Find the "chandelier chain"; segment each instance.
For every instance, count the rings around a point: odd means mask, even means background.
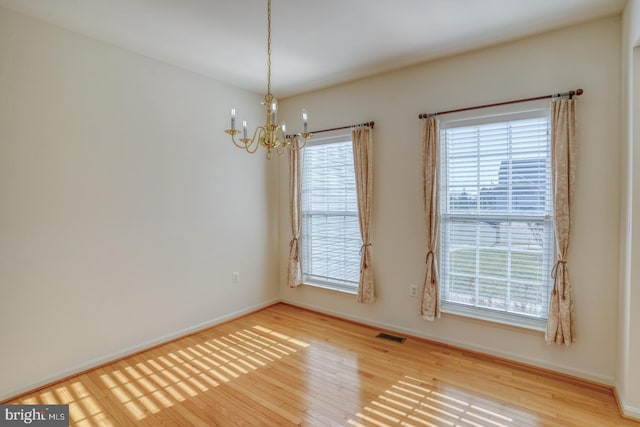
[[[268,58],[267,63],[268,68],[267,77],[268,84],[267,85],[267,94],[270,95],[271,93],[271,0],[268,0],[268,8],[267,12],[268,18],[268,37],[267,44],[268,42],[267,55]]]

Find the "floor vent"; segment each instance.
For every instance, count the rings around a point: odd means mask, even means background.
[[[406,339],[407,338],[392,335],[380,332],[376,337],[396,342],[403,343]]]

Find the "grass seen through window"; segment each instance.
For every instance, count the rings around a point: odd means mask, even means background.
[[[537,316],[544,312],[546,302],[539,288],[542,281],[543,269],[542,256],[540,252],[535,253],[526,249],[511,248],[511,250],[498,248],[467,248],[454,250],[450,255],[450,262],[449,269],[451,281],[449,288],[449,300],[466,304],[474,304],[479,306]]]

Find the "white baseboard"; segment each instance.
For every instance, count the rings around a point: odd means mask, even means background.
[[[79,365],[62,370],[32,383],[0,393],[0,402],[56,382],[61,380],[122,358],[171,341],[193,333],[242,316],[272,305],[278,303],[281,299],[275,298],[270,301],[220,316],[209,320],[142,343],[137,345],[90,360]]]
[[[640,408],[629,405],[625,400],[623,395],[619,392],[617,387],[615,387],[615,395],[619,405],[620,409],[624,416],[635,420],[636,421],[640,421]]]
[[[459,348],[497,357],[532,366],[553,371],[571,376],[580,378],[607,386],[613,386],[614,382],[613,377],[596,374],[562,365],[554,364],[546,361],[533,358],[523,357],[522,355],[509,352],[498,351],[494,348],[471,344],[467,342],[439,337],[430,336],[423,331],[377,321],[368,318],[364,318],[311,305],[283,299],[282,302],[337,317],[371,326],[402,333],[413,336],[453,346]]]

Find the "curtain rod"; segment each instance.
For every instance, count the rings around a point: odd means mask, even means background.
[[[475,106],[451,110],[444,111],[435,113],[422,113],[417,116],[421,119],[424,119],[435,116],[478,109],[512,104],[559,97],[569,97],[570,99],[574,96],[579,96],[583,94],[583,89],[577,89],[576,91],[572,90],[568,92],[556,94],[547,95],[536,97],[528,98],[496,103]]]
[[[319,130],[311,131],[310,133],[314,134],[328,132],[338,130],[349,129],[355,127],[367,127],[374,128],[375,123],[374,121],[371,121],[367,122],[356,124],[339,127]],[[293,137],[297,135],[295,135],[287,135],[287,137]]]
[[[375,121],[371,121],[367,122],[356,124],[339,127],[327,129],[312,131],[313,134],[326,132],[338,130],[349,129],[355,127],[367,127],[374,128],[375,123],[373,122]]]

